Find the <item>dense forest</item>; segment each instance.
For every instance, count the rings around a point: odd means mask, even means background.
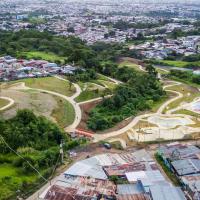
[[[120,85],[119,85],[115,91],[113,97],[105,100],[99,105],[91,111],[89,120],[88,121],[88,127],[94,131],[107,129],[113,126],[117,123],[123,120],[128,117],[136,115],[139,111],[143,111],[151,108],[155,102],[160,100],[163,95],[165,94],[157,78],[156,79],[157,74],[155,70],[152,66],[148,66],[147,69],[148,73],[138,72],[132,69],[126,67],[122,68],[116,68],[115,73],[112,75],[125,83]]]
[[[106,44],[102,42],[98,42],[91,46],[87,45],[85,41],[75,37],[69,37],[55,36],[48,32],[41,32],[33,30],[22,30],[18,32],[12,32],[0,31],[0,55],[8,55],[15,56],[21,58],[24,56],[23,52],[38,51],[50,53],[53,53],[57,55],[65,58],[65,63],[74,63],[77,65],[88,68],[94,67],[96,70],[100,70],[101,61],[111,60],[114,61],[119,57],[117,56],[123,56],[136,55],[136,51],[129,51],[129,49],[121,44],[114,43]]]
[[[91,113],[87,126],[93,130],[102,130],[113,126],[113,125],[130,116],[135,115],[140,111],[150,108],[154,102],[159,100],[164,93],[160,84],[156,77],[156,73],[154,68],[150,66],[148,69],[149,73],[145,73],[137,72],[132,69],[126,68],[118,68],[117,59],[124,56],[129,57],[139,58],[137,52],[128,49],[121,44],[115,43],[106,44],[102,42],[98,42],[90,46],[86,44],[86,42],[74,37],[67,37],[55,36],[47,32],[40,32],[32,30],[27,31],[25,30],[13,33],[9,32],[0,32],[0,39],[1,43],[0,48],[0,54],[9,54],[14,56],[21,57],[21,52],[35,51],[48,52],[64,57],[66,63],[73,63],[86,69],[85,71],[80,71],[75,74],[74,77],[70,77],[72,81],[88,81],[96,78],[98,72],[111,77],[121,80],[124,84],[118,86],[116,89],[112,98],[104,100],[102,104],[96,107]]]
[[[172,78],[179,79],[182,81],[190,82],[191,83],[200,84],[200,74],[195,74],[191,71],[186,71],[174,70],[170,70],[170,74],[168,75]]]
[[[61,159],[59,150],[61,141],[62,140],[64,144],[64,149],[67,150],[79,145],[80,144],[86,142],[83,140],[76,140],[72,141],[69,137],[60,130],[57,125],[47,120],[46,118],[34,115],[32,111],[26,110],[19,110],[17,114],[14,118],[7,120],[0,120],[0,168],[2,172],[7,174],[8,170],[17,172],[17,174],[13,176],[7,176],[0,180],[0,199],[3,199],[4,196],[11,199],[16,199],[16,191],[20,190],[22,194],[36,187],[36,185],[45,181],[40,177],[38,177],[36,172],[33,167],[40,171],[43,176],[47,178],[51,175],[56,164],[60,164]],[[30,181],[29,177],[33,177]]]

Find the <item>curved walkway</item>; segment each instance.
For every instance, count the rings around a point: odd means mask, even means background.
[[[75,111],[75,118],[73,123],[67,127],[65,129],[66,132],[71,132],[75,130],[79,123],[80,123],[82,114],[81,111],[80,106],[76,103],[74,99],[78,96],[80,95],[81,91],[80,87],[76,84],[73,83],[73,84],[76,89],[76,90],[75,94],[70,97],[64,95],[59,93],[43,89],[39,89],[35,88],[27,87],[24,82],[21,82],[17,84],[11,89],[25,90],[29,90],[29,89],[41,92],[43,92],[57,96],[58,96],[68,101],[73,107]],[[64,81],[68,82],[68,81],[60,77],[56,76],[55,77],[57,78]]]
[[[116,131],[110,132],[111,133],[99,134],[94,134],[94,141],[96,142],[117,136],[126,132],[137,124],[141,119],[149,117],[155,115],[159,115],[163,112],[166,107],[167,106],[174,101],[182,97],[182,94],[178,92],[171,90],[165,90],[168,91],[173,92],[179,95],[175,97],[171,99],[170,99],[163,104],[157,111],[156,113],[152,113],[140,115],[135,117],[128,125]],[[177,85],[180,85],[181,83],[174,81],[170,81],[172,84],[167,85],[162,88],[164,89]]]
[[[162,114],[166,107],[171,103],[177,100],[178,100],[178,99],[183,97],[183,94],[179,92],[172,90],[165,90],[167,88],[172,87],[177,85],[181,85],[183,83],[173,81],[169,81],[173,83],[172,84],[166,85],[163,87],[163,89],[168,92],[170,92],[176,94],[177,94],[177,96],[171,99],[170,99],[167,101],[162,105],[161,106],[157,111],[158,114]]]
[[[0,111],[3,111],[9,108],[13,105],[14,105],[15,101],[12,99],[8,97],[4,97],[0,96],[0,99],[3,99],[8,101],[10,102],[6,105],[0,108]]]
[[[152,113],[140,115],[136,117],[126,126],[116,131],[110,132],[111,133],[99,134],[94,134],[94,142],[96,142],[110,138],[111,141],[116,141],[116,139],[111,138],[126,132],[137,124],[141,119],[149,117],[155,115],[161,115],[165,108],[171,103],[177,100],[178,99],[183,97],[183,94],[179,92],[167,89],[168,88],[176,85],[180,85],[181,83],[174,81],[169,81],[172,83],[168,85],[166,85],[162,88],[167,90],[165,91],[171,92],[177,94],[177,96],[171,99],[170,99],[160,106],[156,113]],[[65,128],[65,132],[70,132],[74,131],[81,121],[82,113],[81,114],[80,104],[92,102],[101,99],[101,97],[99,98],[93,99],[83,102],[77,103],[75,102],[75,98],[79,96],[82,92],[81,89],[78,84],[72,83],[76,90],[75,94],[74,94],[70,97],[64,95],[59,93],[43,89],[32,88],[25,86],[25,82],[21,82],[21,86],[19,82],[13,89],[32,89],[37,91],[44,92],[61,97],[71,103],[75,111],[75,118],[73,123],[69,126]],[[57,76],[54,77],[64,81],[69,82],[69,81],[61,77]],[[120,84],[121,82],[111,78],[108,78],[113,81],[117,84]],[[125,142],[120,141],[120,142],[124,148],[125,146]],[[107,98],[113,95],[109,95],[105,97]],[[171,113],[169,109],[168,114],[172,114]]]

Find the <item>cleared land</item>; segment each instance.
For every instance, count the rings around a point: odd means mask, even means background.
[[[57,62],[64,63],[64,62],[66,58],[64,57],[59,56],[53,53],[38,51],[31,51],[29,52],[23,52],[18,55],[18,57],[25,57],[27,59],[39,59],[46,60],[50,62]]]
[[[55,122],[62,128],[66,127],[71,124],[72,124],[75,118],[75,112],[73,106],[67,101],[59,97],[49,94],[32,90],[20,91],[11,89],[12,87],[9,89],[3,89],[2,91],[2,95],[5,95],[13,99],[15,99],[15,105],[10,108],[6,110],[1,112],[1,116],[5,119],[7,119],[11,118],[16,115],[17,110],[21,109],[25,109],[25,108],[33,110],[35,114],[40,115],[42,115]]]

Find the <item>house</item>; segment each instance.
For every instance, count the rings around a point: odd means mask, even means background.
[[[170,186],[154,185],[152,186],[150,186],[150,199],[153,200],[186,200],[186,198],[184,194],[180,188],[178,187]]]

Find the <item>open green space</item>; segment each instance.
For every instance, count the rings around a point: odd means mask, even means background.
[[[72,85],[70,89],[70,86],[69,82],[64,81],[54,77],[47,77],[43,78],[35,78],[25,79],[17,81],[18,82],[25,82],[26,86],[29,87],[34,88],[47,90],[55,92],[68,96],[72,96],[74,94],[75,90],[75,89]]]
[[[52,113],[52,117],[54,117],[55,118],[58,125],[62,128],[64,128],[68,126],[73,123],[73,122],[75,118],[75,111],[72,105],[67,101],[61,98],[57,97],[54,98],[57,100],[57,104],[58,104],[56,108],[54,109]]]
[[[30,17],[28,20],[28,22],[36,25],[45,23],[46,22],[45,18],[39,17]]]
[[[95,90],[84,90],[86,91],[82,91],[80,95],[75,99],[77,103],[78,102],[81,102],[96,98],[101,97],[104,93],[103,91]]]
[[[23,197],[23,199],[40,188],[42,183],[47,182],[38,175],[37,171],[32,168],[33,165],[46,179],[51,176],[54,168],[60,164],[60,158],[59,147],[61,140],[64,142],[64,152],[86,142],[86,140],[71,140],[57,125],[43,117],[38,117],[31,111],[26,109],[24,110],[19,110],[16,116],[6,121],[0,121],[0,169],[0,200],[13,200],[18,199],[17,196]],[[21,156],[15,155],[17,154],[10,150],[11,148]],[[67,154],[65,158],[69,161]]]
[[[118,86],[116,84],[110,81],[100,80],[100,81],[103,85],[111,90],[113,90]]]
[[[4,107],[5,106],[10,102],[4,99],[0,98],[0,108]]]
[[[119,67],[123,67],[126,66],[133,69],[138,70],[136,71],[141,71],[138,65],[132,62],[128,61],[124,61],[120,63],[119,66]]]
[[[64,63],[66,58],[61,56],[56,55],[55,53],[38,51],[31,51],[27,52],[24,52],[18,53],[18,57],[20,58],[22,57],[28,59],[40,59],[50,61],[48,62]]]
[[[90,113],[89,118],[87,122],[88,128],[95,131],[100,130],[105,130],[114,126],[118,123],[127,118],[132,116],[136,116],[139,112],[151,109],[155,102],[158,102],[165,94],[160,83],[158,81],[156,77],[155,70],[152,66],[149,66],[148,73],[143,73],[127,67],[117,68],[115,70],[115,78],[119,80],[124,82],[124,84],[119,84],[116,89],[115,89],[111,98],[104,99],[104,101],[91,110]]]
[[[175,101],[174,101],[168,105],[168,110],[173,109],[177,107],[182,103],[187,103],[192,102],[195,98],[200,96],[200,95],[199,91],[195,88],[194,87],[183,84],[177,86],[173,86],[169,88],[167,88],[167,89],[179,92],[183,94],[183,97],[178,99]],[[166,112],[166,109],[165,110]]]
[[[81,102],[96,98],[105,96],[111,94],[112,94],[113,90],[115,89],[117,85],[104,75],[98,74],[98,78],[95,80],[90,80],[90,82],[83,82],[79,81],[78,83],[82,90],[81,94],[76,98],[77,103],[78,102]],[[99,84],[99,88],[98,86]]]
[[[184,109],[180,109],[182,110],[179,110],[173,113],[178,114],[183,114],[192,116],[198,118],[200,117],[200,114],[193,112],[189,110]]]
[[[15,167],[10,163],[2,163],[4,164],[0,164],[0,200],[9,199],[15,199],[16,197],[16,191],[21,190],[19,189],[25,190],[26,185],[27,186],[30,187],[30,185],[39,180],[39,176],[33,173],[28,174],[24,173],[22,169],[17,167]],[[27,185],[25,184],[29,184],[29,186]]]
[[[196,65],[200,66],[200,61],[192,62],[183,61],[179,61],[165,60],[158,60],[159,63],[165,65],[167,65],[175,67],[179,67],[183,68],[188,66],[187,65],[193,64],[191,65]]]
[[[165,75],[169,73],[169,72],[166,71],[160,68],[156,68],[156,71],[162,75]]]

